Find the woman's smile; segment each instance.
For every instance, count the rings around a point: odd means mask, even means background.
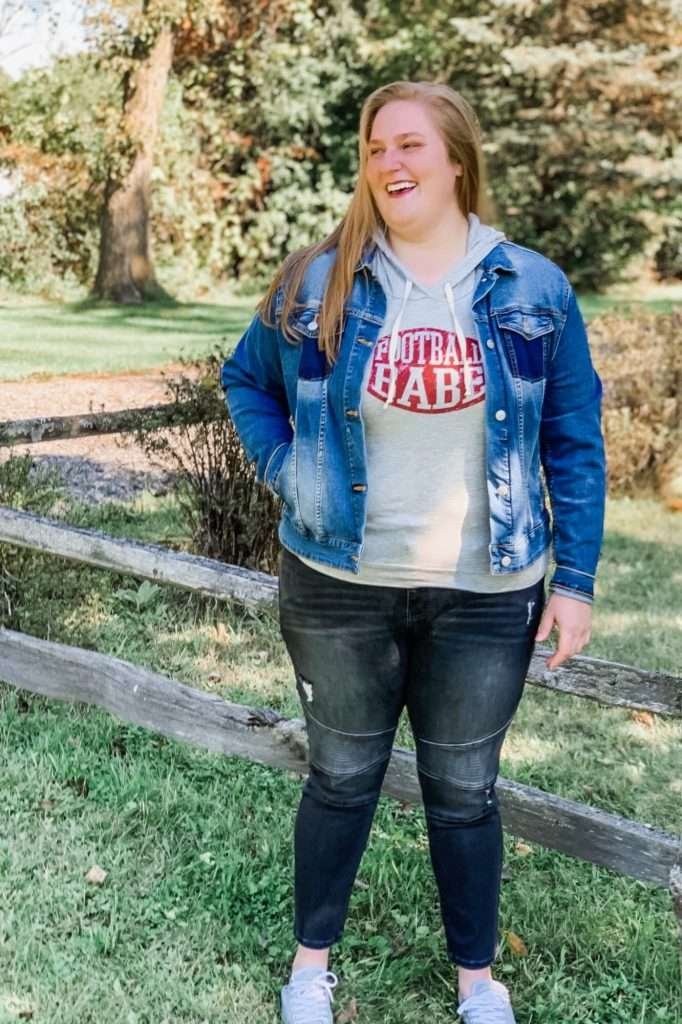
[[[386,186],[386,190],[391,197],[392,198],[399,198],[414,192],[417,186],[415,182],[403,180],[395,183],[390,183]]]

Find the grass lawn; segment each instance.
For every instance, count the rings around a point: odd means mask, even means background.
[[[26,1019],[55,1024],[275,1024],[278,992],[291,952],[291,831],[301,783],[292,775],[165,740],[83,705],[69,706],[0,685],[0,1024]],[[507,836],[498,974],[513,990],[518,1024],[682,1024],[675,922],[667,893]],[[237,701],[275,707],[288,715],[299,715],[290,664],[272,616],[158,587],[140,603],[138,585],[130,578],[32,554],[19,568],[22,585],[13,626],[33,634],[108,652]],[[453,1021],[456,983],[446,959],[421,810],[382,798],[353,897],[347,930],[331,964],[341,977],[335,1007],[360,1024],[446,1024]],[[680,830],[682,723],[642,717],[529,687],[504,746],[503,775],[671,830]],[[675,672],[682,661],[679,518],[653,501],[610,500],[591,654]],[[67,509],[69,520],[126,537],[182,540],[183,532],[174,500],[145,498],[133,504]],[[103,886],[88,885],[83,876],[96,863],[108,873]],[[399,742],[412,745],[404,725]]]
[[[94,306],[87,303],[56,304],[34,299],[19,298],[0,301],[0,379],[17,379],[35,374],[85,373],[144,369],[168,364],[183,356],[206,354],[217,346],[224,352],[230,351],[250,321],[259,296],[228,298],[225,302],[169,305],[158,303],[138,307]],[[670,311],[675,304],[682,304],[681,285],[658,290],[655,297],[633,301],[621,288],[604,295],[586,294],[580,297],[581,307],[587,319],[616,308],[622,310],[627,298],[631,308],[645,308],[659,312]]]
[[[148,304],[143,307],[95,306],[72,304],[61,305],[37,300],[0,303],[0,379],[18,379],[33,375],[105,372],[151,368],[174,362],[180,358],[207,354],[219,345],[225,351],[230,350],[252,317],[257,296],[247,298],[232,298],[225,305],[204,303],[172,305]]]

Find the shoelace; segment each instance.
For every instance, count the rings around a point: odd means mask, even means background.
[[[466,1024],[506,1024],[509,1019],[509,1006],[500,993],[492,989],[487,989],[469,997],[459,1004],[458,1011],[463,1018]]]
[[[294,1019],[294,1024],[328,1024],[329,1016],[328,1011],[330,1002],[333,1002],[332,990],[338,983],[337,976],[332,972],[328,971],[309,980],[295,981],[290,982],[291,994],[291,1007]]]

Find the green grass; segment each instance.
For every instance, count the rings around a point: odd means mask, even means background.
[[[0,1024],[16,1021],[22,1008],[42,1024],[275,1024],[277,994],[291,955],[291,832],[300,786],[297,777],[160,738],[89,707],[50,701],[0,686]],[[513,989],[518,1024],[681,1024],[675,922],[666,893],[579,861],[507,837],[501,928],[521,935],[529,953],[516,956],[504,936],[496,971]],[[140,589],[131,578],[34,555],[22,594],[19,627],[27,632],[109,652],[234,700],[275,707],[288,715],[300,714],[289,662],[273,617],[166,588]],[[357,1001],[360,1024],[445,1024],[454,1020],[455,977],[446,960],[421,811],[382,798],[343,940],[332,964],[341,976],[336,1009]],[[648,725],[625,712],[529,687],[504,747],[503,775],[669,829],[679,829],[682,724],[661,718]],[[682,661],[682,623],[679,604],[679,520],[653,501],[610,500],[591,653],[674,672]],[[131,505],[69,510],[70,520],[123,536],[185,542],[173,499],[145,499]],[[87,885],[83,876],[95,862],[109,873],[103,886]],[[399,742],[412,745],[404,725]]]
[[[147,369],[174,362],[181,357],[192,357],[207,354],[219,344],[224,351],[231,349],[251,318],[257,300],[256,296],[247,298],[231,298],[225,305],[204,303],[176,304],[151,303],[141,307],[96,306],[85,303],[60,305],[37,300],[0,302],[0,379],[18,379],[36,374],[89,373]]]
[[[224,302],[174,304],[152,303],[139,307],[93,305],[87,302],[60,304],[18,297],[0,301],[0,379],[18,379],[35,374],[87,373],[137,370],[165,365],[181,357],[206,354],[219,344],[223,352],[229,352],[252,318],[258,295],[230,298]],[[656,292],[657,297],[635,301],[621,290],[603,295],[585,294],[580,297],[581,307],[587,319],[608,311],[644,308],[658,312],[668,312],[682,301],[682,287],[669,286]]]
[[[630,294],[621,286],[605,294],[587,293],[578,296],[579,305],[587,322],[597,316],[613,312],[623,315],[628,315],[634,312],[645,311],[652,313],[669,313],[682,305],[682,285],[668,287],[659,290],[660,297],[639,298]]]

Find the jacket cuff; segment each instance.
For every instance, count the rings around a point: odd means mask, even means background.
[[[579,590],[555,585],[551,582],[549,588],[550,592],[578,600],[584,603],[593,604],[594,599],[593,596]]]
[[[584,571],[558,563],[557,563],[548,589],[566,592],[570,596],[592,602],[594,594],[594,575]]]

